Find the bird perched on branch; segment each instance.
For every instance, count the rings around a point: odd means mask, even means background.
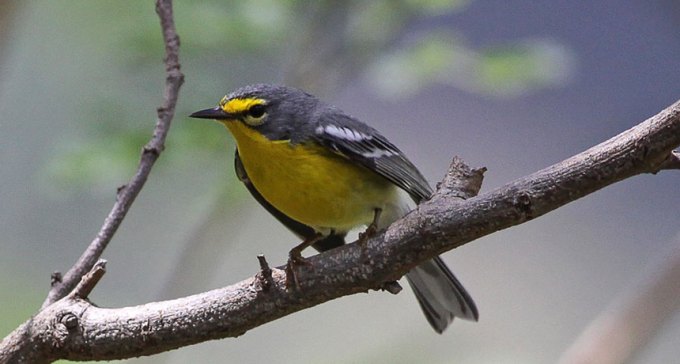
[[[301,251],[310,246],[322,252],[344,244],[344,238],[349,231],[360,226],[368,226],[367,235],[387,226],[406,214],[412,206],[431,196],[432,189],[419,171],[400,150],[377,131],[358,120],[298,89],[278,85],[258,84],[241,88],[223,97],[218,106],[193,113],[190,117],[217,120],[226,126],[236,140],[235,167],[237,175],[257,201],[304,242],[290,250],[289,268],[304,261]],[[478,321],[478,311],[470,296],[440,258],[437,257],[414,268],[406,276],[429,323],[439,334],[456,318]]]

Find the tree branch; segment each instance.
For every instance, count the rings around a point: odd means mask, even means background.
[[[106,260],[100,259],[93,267],[90,272],[83,276],[81,280],[70,294],[71,296],[83,299],[87,299],[89,295],[92,291],[96,285],[103,276],[105,272]]]
[[[178,299],[118,309],[99,308],[82,299],[68,297],[46,308],[14,332],[0,344],[0,364],[18,358],[5,353],[13,344],[31,347],[31,351],[52,358],[62,358],[75,360],[116,359],[152,354],[208,340],[238,336],[253,328],[297,311],[346,295],[380,288],[384,282],[396,280],[418,264],[439,254],[496,231],[530,220],[613,183],[641,173],[654,173],[666,167],[673,149],[680,145],[680,100],[657,115],[609,140],[566,160],[489,192],[466,200],[460,200],[459,195],[467,189],[475,190],[475,178],[480,182],[482,170],[470,170],[458,163],[453,163],[449,176],[461,176],[468,181],[461,184],[452,182],[460,177],[448,177],[433,198],[368,241],[364,247],[350,244],[307,259],[310,265],[300,267],[297,274],[299,289],[286,290],[285,270],[275,268],[263,278],[260,274],[228,287]],[[68,319],[63,322],[57,319],[67,313]]]
[[[156,4],[156,11],[160,19],[165,48],[166,83],[164,88],[162,105],[157,110],[158,116],[152,138],[143,148],[141,158],[136,173],[128,183],[118,188],[116,201],[99,232],[72,268],[59,280],[54,280],[50,291],[42,306],[44,308],[55,302],[68,294],[86,273],[91,270],[114,235],[146,181],[151,169],[164,148],[164,143],[174,115],[179,89],[183,83],[184,77],[180,70],[178,54],[179,48],[179,38],[176,32],[172,12],[172,1],[158,0]]]

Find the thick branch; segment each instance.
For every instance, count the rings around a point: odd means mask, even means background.
[[[231,286],[179,299],[118,309],[106,309],[93,306],[88,301],[66,298],[45,309],[21,328],[34,334],[31,343],[41,352],[47,351],[54,357],[73,359],[113,359],[152,354],[212,339],[238,336],[255,327],[289,314],[342,296],[379,288],[385,282],[398,279],[416,265],[441,253],[493,232],[530,220],[613,183],[638,174],[658,171],[663,168],[673,149],[680,145],[680,100],[659,114],[613,138],[571,158],[482,195],[463,201],[448,189],[456,183],[444,183],[435,197],[368,241],[365,248],[352,244],[309,258],[310,266],[301,267],[297,273],[300,290],[287,290],[285,272],[280,269],[272,269],[271,278],[258,275]],[[70,313],[68,337],[54,341],[56,331],[51,323],[66,312]],[[3,359],[2,352],[7,345],[4,341],[0,346],[0,363]]]
[[[118,189],[116,201],[99,232],[75,264],[63,277],[61,281],[54,282],[50,291],[42,306],[44,308],[65,296],[77,285],[82,276],[90,270],[95,264],[121,224],[132,204],[145,183],[153,165],[164,148],[164,144],[175,110],[179,89],[183,82],[184,77],[180,70],[178,54],[179,46],[179,38],[176,32],[172,15],[172,5],[171,1],[158,0],[156,6],[156,10],[160,18],[166,54],[165,60],[166,70],[166,82],[163,94],[162,106],[157,109],[158,116],[152,138],[143,148],[141,158],[136,172],[129,182]]]

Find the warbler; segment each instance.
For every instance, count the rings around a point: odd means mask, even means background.
[[[302,261],[301,251],[310,245],[321,252],[343,245],[345,237],[350,230],[367,225],[369,231],[384,228],[410,211],[412,206],[430,197],[433,191],[424,177],[399,149],[376,130],[336,108],[299,89],[279,85],[257,84],[241,88],[223,97],[218,106],[193,113],[190,117],[216,120],[224,124],[236,141],[235,166],[237,175],[257,201],[277,219],[304,241],[290,251],[292,262]],[[455,317],[478,321],[478,311],[471,297],[441,259],[437,257],[414,268],[406,276],[429,323],[438,333],[442,333]]]

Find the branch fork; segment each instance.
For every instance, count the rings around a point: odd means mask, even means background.
[[[456,157],[434,196],[388,228],[367,239],[365,246],[349,244],[309,258],[310,267],[299,267],[298,275],[300,290],[285,290],[286,275],[282,269],[271,269],[263,256],[259,258],[260,272],[255,276],[227,287],[173,300],[117,309],[104,309],[91,304],[87,298],[105,272],[105,262],[98,259],[116,231],[143,185],[164,144],[183,80],[178,59],[179,38],[175,32],[171,0],[157,0],[156,9],[160,18],[166,50],[166,83],[152,139],[144,148],[136,174],[118,193],[117,200],[100,231],[76,264],[61,278],[53,274],[53,286],[41,310],[0,342],[0,363],[48,363],[58,359],[85,360],[113,360],[153,354],[208,340],[238,336],[253,328],[300,310],[340,297],[379,288],[395,293],[399,289],[386,283],[396,280],[420,263],[444,252],[494,232],[540,216],[588,194],[631,176],[668,169],[680,169],[680,153],[672,149],[680,147],[680,100],[657,115],[603,143],[557,164],[478,196],[485,168],[471,169]],[[371,264],[363,264],[362,256]]]

